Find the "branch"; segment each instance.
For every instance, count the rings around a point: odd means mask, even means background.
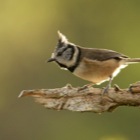
[[[89,112],[101,113],[104,112],[110,112],[114,110],[116,108],[120,106],[140,106],[140,82],[138,82],[133,84],[127,89],[120,89],[117,85],[113,88],[109,89],[108,93],[105,93],[103,96],[102,93],[103,89],[96,88],[90,87],[79,88],[75,88],[70,85],[66,85],[65,87],[52,89],[46,89],[28,90],[24,90],[20,93],[19,97],[32,96],[36,101],[37,102],[45,106],[45,108],[59,110],[68,110],[72,111]]]

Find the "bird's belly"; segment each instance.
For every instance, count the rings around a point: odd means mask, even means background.
[[[95,84],[99,84],[107,80],[109,80],[109,75],[105,74],[103,74],[100,72],[93,69],[93,71],[87,70],[80,70],[76,69],[78,70],[74,71],[74,75],[75,75],[83,79],[91,82]]]
[[[121,68],[120,69],[119,63],[115,62],[117,61],[113,59],[109,60],[103,61],[89,61],[87,62],[86,60],[78,66],[75,70],[73,74],[83,79],[94,83],[95,84],[99,84],[110,79],[108,78],[111,76],[115,77],[113,76],[116,76],[118,74]]]

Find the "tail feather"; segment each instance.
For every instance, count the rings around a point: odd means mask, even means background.
[[[127,58],[126,61],[127,64],[140,63],[140,58]]]

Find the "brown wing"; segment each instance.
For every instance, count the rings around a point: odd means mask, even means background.
[[[84,48],[80,47],[81,49],[81,58],[85,57],[93,60],[104,61],[112,58],[118,60],[120,60],[124,58],[129,58],[129,57],[115,51],[104,49],[90,48]]]

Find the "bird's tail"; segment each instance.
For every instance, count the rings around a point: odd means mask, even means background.
[[[140,63],[140,58],[128,58],[125,60],[127,64]]]

